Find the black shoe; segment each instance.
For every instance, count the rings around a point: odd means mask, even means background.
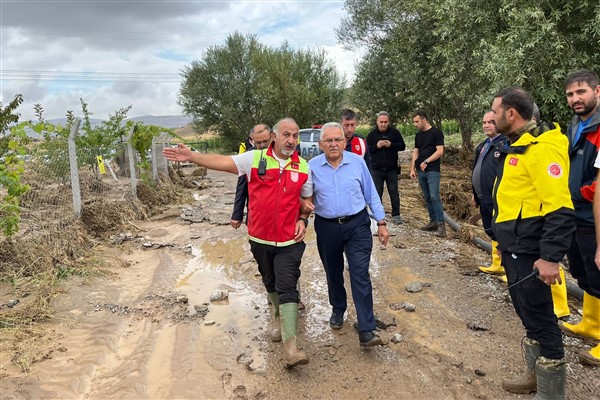
[[[332,329],[341,329],[343,325],[344,320],[343,317],[344,313],[334,312],[333,312],[330,318],[329,323]]]
[[[419,228],[420,230],[427,231],[436,231],[438,227],[438,226],[437,222],[433,221],[430,222],[430,223],[424,226]]]
[[[376,334],[371,331],[361,331],[360,333],[359,331],[359,336],[360,346],[363,347],[370,347],[379,345],[383,345],[383,342],[381,338]]]

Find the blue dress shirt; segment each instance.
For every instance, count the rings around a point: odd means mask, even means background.
[[[309,164],[313,180],[313,201],[316,214],[324,218],[335,218],[349,216],[359,213],[368,205],[375,219],[379,221],[384,219],[385,213],[371,176],[363,158],[353,153],[344,150],[341,163],[335,169],[327,160],[324,153],[310,160]]]

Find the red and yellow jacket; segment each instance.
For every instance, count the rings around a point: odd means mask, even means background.
[[[561,132],[556,124],[553,129],[544,132],[537,137],[528,132],[524,133],[515,143],[501,151],[498,174],[493,190],[494,206],[492,228],[499,244],[498,248],[502,251],[525,254],[538,254],[544,260],[555,262],[560,261],[570,246],[571,236],[575,229],[573,205],[568,186],[569,169],[568,140]]]
[[[249,199],[248,206],[248,231],[250,240],[260,243],[281,247],[294,244],[296,224],[300,216],[300,197],[302,185],[308,180],[309,167],[308,163],[294,152],[286,166],[281,170],[279,161],[273,157],[273,144],[267,150],[254,152],[254,156],[248,188]],[[259,175],[259,167],[262,159],[266,167],[264,175]]]

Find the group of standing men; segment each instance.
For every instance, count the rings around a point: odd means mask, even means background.
[[[580,70],[567,75],[564,85],[567,101],[575,115],[564,136],[557,124],[547,124],[534,114],[536,107],[531,95],[520,87],[508,87],[495,94],[490,113],[484,115],[483,126],[487,139],[477,147],[472,179],[475,204],[479,206],[485,230],[493,242],[492,265],[480,270],[490,273],[506,273],[510,294],[515,310],[526,330],[523,348],[527,368],[525,373],[502,383],[503,389],[515,393],[529,393],[537,391],[537,399],[565,399],[566,363],[561,333],[595,341],[600,341],[600,251],[597,246],[600,236],[600,193],[595,190],[595,182],[600,173],[600,88],[597,75],[590,70]],[[564,308],[568,311],[564,274],[559,264],[566,254],[570,272],[584,292],[582,319],[577,325],[558,321]],[[600,344],[588,351],[582,351],[578,357],[582,363],[600,367]],[[596,215],[596,233],[594,229],[594,211]]]

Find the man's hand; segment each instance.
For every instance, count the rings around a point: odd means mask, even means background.
[[[416,179],[416,173],[415,169],[411,169],[410,174],[411,179]]]
[[[598,246],[596,252],[595,257],[595,261],[596,265],[600,271],[600,246]]]
[[[378,233],[377,231],[379,241],[381,246],[384,247],[387,245],[389,238],[389,232],[386,226],[385,225],[382,225],[378,226]]]
[[[177,148],[168,147],[163,149],[163,154],[169,161],[182,162],[186,162],[191,161],[192,152],[190,148],[185,145],[180,143]]]
[[[315,207],[311,200],[309,198],[305,199],[304,198],[300,198],[300,213],[307,216],[314,212]]]
[[[421,171],[425,171],[428,165],[427,163],[423,162],[422,162],[419,167],[420,167]]]
[[[386,147],[390,147],[392,142],[386,139],[382,139],[377,142],[377,147],[379,148]]]
[[[295,235],[294,240],[295,242],[299,242],[303,240],[305,236],[306,230],[306,226],[304,222],[305,221],[299,220],[296,224]]]
[[[556,283],[561,284],[562,282],[559,269],[559,264],[555,262],[552,262],[541,259],[537,259],[539,260],[535,261],[533,267],[539,271],[539,279],[545,283],[549,286]]]
[[[238,229],[241,225],[242,222],[237,220],[230,220],[230,224],[234,229]]]

